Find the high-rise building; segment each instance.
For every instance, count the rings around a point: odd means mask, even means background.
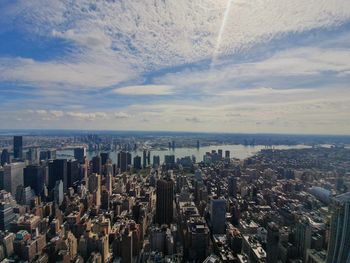
[[[169,169],[173,168],[175,165],[175,155],[165,155],[164,157],[164,161],[166,165]]]
[[[26,166],[24,162],[15,162],[17,163],[12,163],[4,166],[4,189],[9,192],[14,196],[15,196],[17,188],[19,185],[23,185],[23,170]]]
[[[44,191],[45,175],[45,167],[44,167],[37,165],[30,165],[24,168],[24,187],[30,186],[32,188],[36,195],[40,196],[43,192]]]
[[[160,224],[168,224],[172,223],[173,219],[173,212],[174,190],[174,181],[169,178],[165,178],[157,181],[156,198],[156,223]]]
[[[144,169],[147,165],[147,151],[145,150],[143,150],[143,167]]]
[[[1,189],[0,194],[0,230],[8,230],[11,222],[16,218],[16,216],[13,211],[13,207],[15,204],[15,202],[11,194]]]
[[[4,171],[3,167],[0,166],[0,189],[4,189]]]
[[[54,202],[59,205],[61,205],[63,201],[63,184],[62,180],[57,180],[55,183],[55,185],[53,191]]]
[[[74,157],[78,162],[82,164],[83,162],[84,164],[84,158],[86,155],[86,149],[83,147],[77,147],[79,148],[74,148]]]
[[[141,158],[140,156],[135,156],[133,159],[133,167],[136,169],[142,169]]]
[[[22,159],[23,157],[23,137],[21,136],[14,136],[13,143],[14,158],[17,159]]]
[[[230,158],[230,152],[231,151],[227,150],[225,152],[225,158]]]
[[[51,190],[55,187],[56,183],[56,181],[62,180],[63,184],[63,191],[66,192],[67,190],[67,160],[65,159],[56,159],[49,163],[49,189],[50,190]]]
[[[274,222],[270,222],[267,227],[267,237],[266,252],[267,258],[266,256],[267,262],[268,263],[277,263],[278,259],[278,253],[275,252],[278,251],[279,237],[279,230],[278,226]]]
[[[118,153],[118,168],[120,168],[121,172],[124,172],[128,170],[129,165],[131,165],[131,154],[128,152],[122,151]]]
[[[57,158],[56,150],[52,149],[50,150],[48,150],[40,151],[40,160],[45,160],[45,161],[49,160],[53,160]]]
[[[29,149],[26,154],[26,158],[29,162],[31,164],[38,164],[39,162],[39,157],[40,159],[39,153],[39,149],[37,147],[33,147]]]
[[[228,179],[228,195],[232,197],[236,198],[237,192],[237,181],[235,177],[234,176],[230,176]]]
[[[158,167],[160,164],[160,159],[159,155],[154,155],[153,158],[153,167]]]
[[[109,159],[109,153],[107,152],[102,152],[104,153],[100,153],[101,160],[101,164],[104,165],[106,164],[108,159]]]
[[[94,157],[93,157],[91,161],[92,165],[92,170],[91,172],[93,173],[102,174],[102,161],[100,156],[98,155]]]
[[[222,157],[223,159],[223,150],[222,149],[218,149],[218,154],[221,160]]]
[[[212,231],[213,234],[224,234],[226,229],[225,225],[226,219],[225,221],[226,211],[226,200],[224,199],[212,199],[210,205],[210,219]]]
[[[25,187],[22,185],[21,185],[17,188],[16,195],[16,199],[17,203],[23,205],[27,205],[29,206],[35,195],[35,193],[30,186]]]
[[[69,160],[67,163],[67,188],[71,187],[77,182],[81,179],[80,173],[81,174],[78,160]]]
[[[296,225],[295,237],[296,241],[296,246],[298,254],[298,256],[302,257],[304,259],[306,258],[307,250],[311,248],[312,228],[310,223],[310,219],[306,216],[302,217]]]
[[[1,155],[1,166],[5,166],[3,165],[8,164],[10,163],[10,155],[7,149],[3,149]]]
[[[96,206],[100,206],[101,204],[101,175],[99,174],[94,173],[89,175],[88,188],[90,193],[93,195],[94,203]]]
[[[333,212],[330,225],[330,237],[328,245],[327,259],[326,262],[329,263],[335,263],[350,262],[350,192],[336,196],[333,201]]]

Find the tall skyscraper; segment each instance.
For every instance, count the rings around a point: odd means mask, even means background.
[[[7,149],[3,149],[1,155],[1,166],[5,166],[3,165],[7,163],[8,165],[10,162],[10,155]]]
[[[14,136],[13,143],[14,158],[17,159],[22,159],[23,157],[23,137],[21,136]]]
[[[65,159],[56,159],[49,163],[49,190],[51,190],[55,187],[56,183],[56,181],[62,180],[63,184],[63,191],[66,192],[67,190],[67,160]]]
[[[19,185],[23,185],[23,170],[26,166],[24,162],[15,162],[17,163],[12,163],[4,166],[4,189],[9,192],[14,196],[15,196],[17,188]]]
[[[94,174],[90,174],[89,179],[87,180],[89,180],[88,184],[89,192],[93,195],[94,203],[96,206],[100,206],[101,204],[101,176],[100,174],[92,173]]]
[[[225,158],[230,158],[230,152],[231,151],[227,150],[225,152]]]
[[[278,251],[279,237],[279,230],[278,226],[274,222],[270,222],[268,225],[267,230],[267,242],[266,247],[267,259],[267,263],[277,263],[278,259],[278,253],[275,252]]]
[[[147,151],[145,150],[143,150],[143,167],[144,169],[147,165]]]
[[[218,149],[218,154],[221,160],[222,157],[223,159],[223,150],[222,149]]]
[[[74,157],[78,162],[82,164],[83,162],[84,164],[84,158],[86,155],[86,149],[83,147],[77,147],[79,148],[74,148]]]
[[[159,155],[154,155],[153,158],[153,167],[158,167],[160,164],[160,159]]]
[[[228,195],[232,197],[236,198],[237,192],[237,181],[235,177],[231,175],[228,179]]]
[[[128,170],[128,166],[131,165],[131,154],[128,152],[122,151],[118,153],[118,168],[120,168],[121,172],[124,172]]]
[[[67,188],[72,187],[74,184],[75,183],[81,179],[80,174],[80,169],[78,160],[69,160],[67,163]]]
[[[141,158],[140,156],[135,156],[133,159],[133,167],[136,169],[142,169]]]
[[[157,181],[156,198],[156,223],[160,224],[168,224],[172,223],[173,219],[173,212],[174,190],[174,181],[169,178],[165,178]]]
[[[330,237],[328,245],[327,259],[326,262],[329,263],[337,263],[350,262],[350,192],[343,194],[338,196],[334,198],[333,203],[333,212],[330,225]]]
[[[42,160],[52,160],[56,159],[56,150],[51,149],[53,150],[48,150],[40,151],[39,159]]]
[[[11,194],[1,189],[0,194],[0,230],[8,230],[10,224],[16,217],[15,213],[13,211],[13,207],[15,203],[15,202]]]
[[[39,162],[39,149],[37,147],[33,147],[29,149],[26,154],[26,158],[29,162],[31,164],[38,164]]]
[[[39,196],[43,193],[44,189],[45,175],[45,168],[41,166],[37,165],[30,165],[24,168],[24,187],[30,186],[35,193],[35,194]]]
[[[106,164],[108,159],[109,159],[109,153],[107,152],[102,152],[104,153],[100,153],[101,159],[101,164],[104,165]]]
[[[92,165],[92,170],[91,172],[93,173],[102,174],[102,161],[100,156],[98,155],[94,157],[93,157],[91,161]]]
[[[226,211],[226,200],[224,199],[212,199],[210,205],[210,220],[213,234],[224,234],[226,230],[225,224],[226,220],[225,221]]]

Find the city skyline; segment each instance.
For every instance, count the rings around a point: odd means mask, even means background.
[[[94,3],[87,1],[53,1],[49,3],[39,1],[3,1],[0,5],[0,119],[0,129],[20,129],[25,128],[46,129],[84,129],[119,130],[153,130],[244,133],[350,134],[350,91],[348,85],[350,78],[350,2],[342,0],[333,1],[331,5],[326,1],[261,1],[250,3],[241,0],[233,1],[162,1],[146,2],[124,1],[103,1]]]

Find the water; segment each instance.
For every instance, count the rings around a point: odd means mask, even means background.
[[[160,163],[164,162],[164,155],[175,155],[175,158],[181,158],[187,156],[195,156],[197,162],[202,161],[206,152],[210,152],[213,150],[223,149],[223,157],[226,150],[230,151],[230,157],[233,158],[244,159],[252,156],[259,152],[261,149],[265,149],[264,145],[247,146],[243,145],[216,145],[214,146],[208,146],[200,147],[199,149],[195,148],[175,148],[175,150],[152,150],[150,154],[151,156],[151,162],[153,162],[153,156],[156,155],[160,156]],[[304,145],[279,145],[277,146],[271,146],[275,149],[295,149],[310,148],[310,146]],[[65,158],[69,159],[74,158],[73,150],[64,150],[60,151],[57,151],[57,158]],[[109,153],[109,157],[112,159],[113,163],[117,163],[117,152],[113,151]],[[87,152],[87,157],[90,161],[93,156],[97,156],[100,152],[96,151]],[[139,150],[131,152],[132,158],[137,155],[143,157],[143,152]]]

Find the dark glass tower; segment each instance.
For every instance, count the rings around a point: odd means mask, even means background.
[[[128,170],[128,166],[131,165],[131,154],[127,152],[122,151],[118,153],[118,168],[120,168],[121,172],[124,172]]]
[[[2,153],[1,154],[1,165],[2,167],[5,163],[9,164],[10,162],[10,155],[7,149],[3,149]]]
[[[14,154],[14,158],[18,159],[22,159],[23,157],[23,137],[21,136],[14,136],[13,145]]]
[[[157,181],[156,200],[156,223],[160,224],[168,224],[172,223],[173,219],[173,211],[174,189],[174,181],[169,178],[165,178]]]
[[[67,189],[67,160],[65,159],[56,159],[49,163],[49,189],[51,190],[55,187],[56,183],[56,181],[62,180],[63,184],[63,190],[66,191]]]
[[[80,169],[78,160],[71,160],[67,162],[67,188],[72,187],[73,187],[74,183],[75,183],[81,179],[80,174]]]
[[[24,168],[24,185],[25,187],[29,186],[34,190],[35,194],[39,196],[43,193],[44,189],[45,175],[45,168],[41,166],[35,165],[30,165]]]
[[[86,155],[86,153],[85,148],[81,147],[79,148],[75,148],[74,151],[74,158],[80,163],[84,163],[84,158]]]
[[[92,163],[92,173],[96,173],[100,175],[102,172],[102,162],[101,157],[97,155],[98,156],[93,157],[91,161]]]

